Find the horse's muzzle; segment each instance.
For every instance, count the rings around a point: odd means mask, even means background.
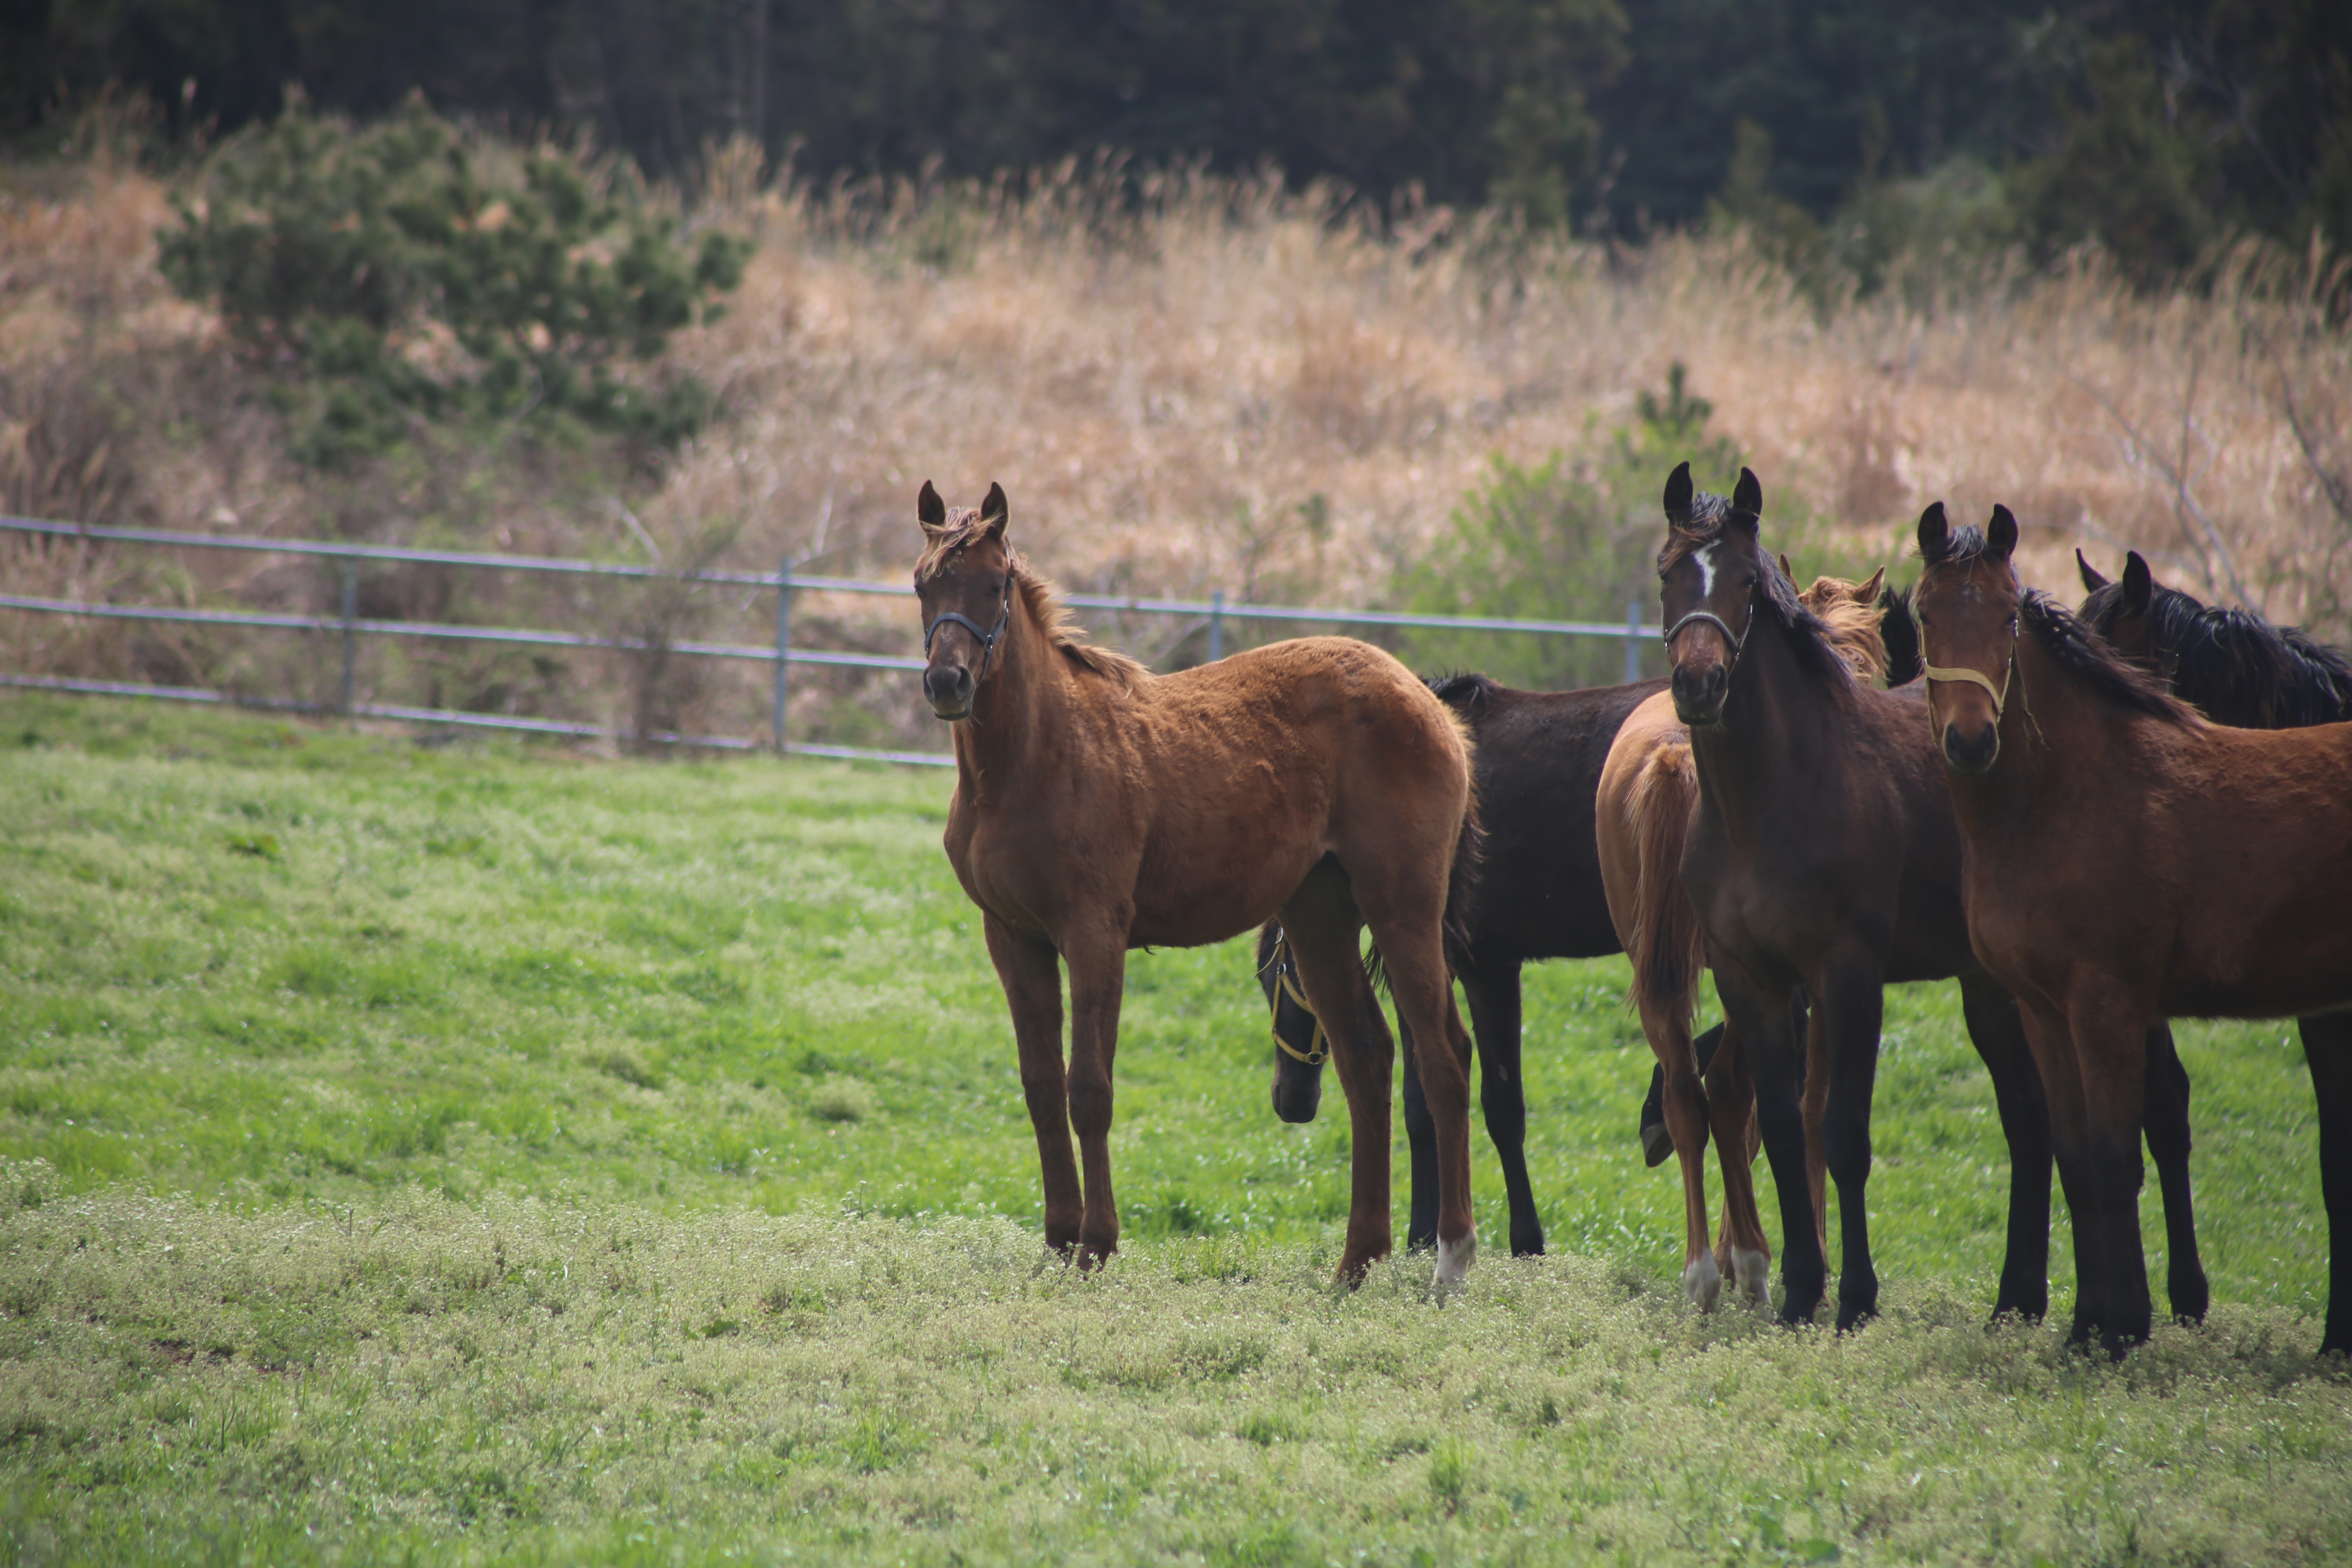
[[[1716,663],[1697,671],[1677,664],[1670,679],[1670,690],[1677,718],[1686,725],[1708,725],[1719,721],[1727,691],[1730,671],[1727,664]]]
[[[1312,1123],[1318,1114],[1323,1075],[1321,1068],[1278,1057],[1272,1087],[1272,1105],[1278,1119],[1288,1124]]]
[[[2000,745],[1998,726],[1988,724],[1974,737],[1963,736],[1958,725],[1947,724],[1942,732],[1942,749],[1949,766],[1961,774],[1977,775],[1989,772],[1998,760]]]
[[[936,716],[942,721],[956,721],[969,717],[974,691],[974,681],[970,670],[958,667],[940,666],[926,668],[922,680],[924,693]]]

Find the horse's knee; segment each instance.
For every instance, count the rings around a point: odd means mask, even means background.
[[[1113,1098],[1111,1087],[1108,1081],[1074,1076],[1069,1081],[1067,1089],[1068,1113],[1073,1131],[1083,1137],[1108,1133],[1112,1121]]]

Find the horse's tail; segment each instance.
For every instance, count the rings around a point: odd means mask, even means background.
[[[1687,741],[1656,746],[1643,761],[1627,798],[1626,809],[1636,847],[1638,872],[1627,946],[1633,972],[1634,1001],[1646,1011],[1654,1009],[1688,1022],[1695,1015],[1699,980],[1706,963],[1704,939],[1696,910],[1683,888],[1681,868],[1689,820],[1699,789]]]
[[[1911,589],[1897,590],[1890,586],[1883,590],[1879,604],[1882,614],[1879,629],[1886,653],[1885,680],[1889,690],[1907,684],[1924,675],[1925,662],[1916,615],[1911,605]]]

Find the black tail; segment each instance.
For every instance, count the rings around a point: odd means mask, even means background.
[[[1923,676],[1925,666],[1918,627],[1911,605],[1912,590],[1889,587],[1882,591],[1880,605],[1882,615],[1880,631],[1887,656],[1885,681],[1889,689],[1910,683]]]

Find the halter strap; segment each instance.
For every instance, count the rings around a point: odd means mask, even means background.
[[[1731,648],[1731,657],[1727,666],[1727,679],[1737,668],[1742,655],[1747,636],[1734,633],[1727,622],[1714,613],[1698,607],[1687,613],[1664,630],[1661,639],[1671,663],[1673,644],[1681,631],[1695,622],[1712,623],[1722,634]],[[1751,585],[1748,595],[1749,633],[1754,629],[1755,587]]]
[[[1273,1040],[1281,1053],[1307,1066],[1319,1068],[1330,1057],[1329,1043],[1324,1027],[1298,984],[1286,935],[1278,938],[1268,965],[1274,970],[1277,984],[1276,1013],[1281,996],[1286,995],[1315,1022],[1307,1050],[1301,1051],[1284,1037],[1278,1029],[1273,1031]]]
[[[982,647],[983,655],[979,670],[974,678],[974,689],[985,678],[993,647],[1008,626],[1013,583],[1008,572],[1001,614],[994,630],[983,632],[978,624],[958,612],[943,612],[925,627],[923,647],[926,657],[929,656],[936,633],[942,625],[952,623],[967,628]]]
[[[2014,655],[2006,662],[2001,685],[1997,689],[1990,679],[1979,671],[1968,668],[1948,668],[1923,665],[1923,675],[1929,680],[1973,682],[1982,687],[1993,698],[1996,721],[2000,720],[2005,707],[2008,689],[2015,666]]]

